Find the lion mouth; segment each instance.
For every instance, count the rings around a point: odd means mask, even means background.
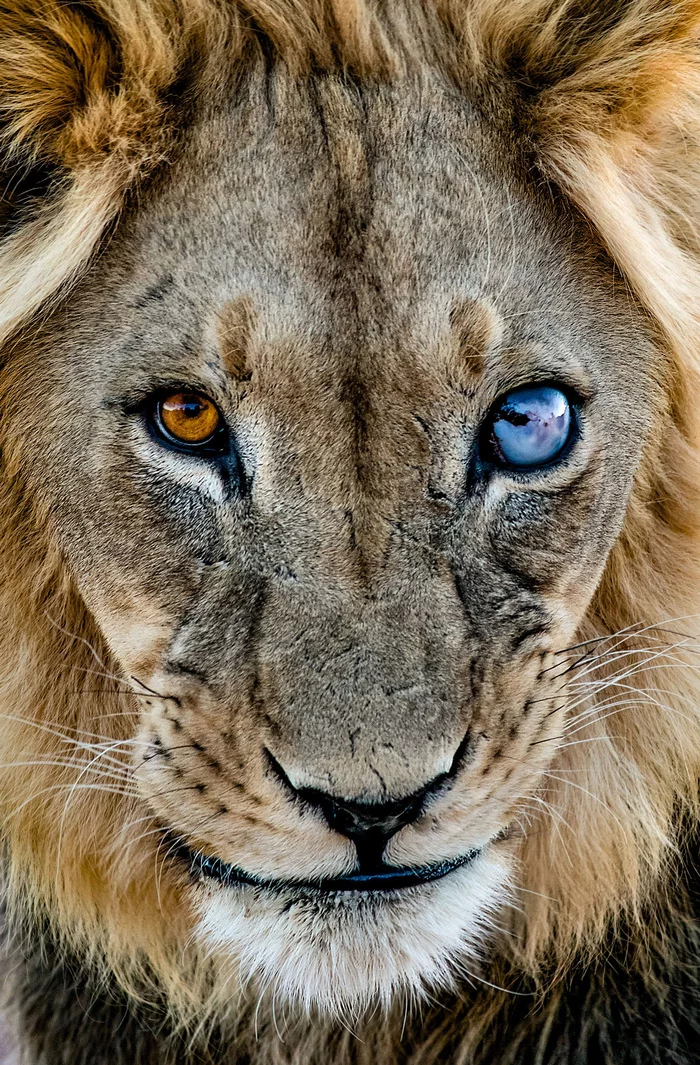
[[[222,860],[191,849],[183,841],[170,839],[170,853],[174,854],[188,865],[191,876],[196,880],[213,880],[225,886],[246,886],[279,892],[293,890],[311,891],[318,893],[360,892],[369,893],[398,891],[420,886],[442,878],[474,861],[481,852],[480,848],[472,850],[456,858],[416,868],[401,868],[382,864],[370,872],[357,871],[335,877],[298,879],[292,878],[269,878],[256,875]]]

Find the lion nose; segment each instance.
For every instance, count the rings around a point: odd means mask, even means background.
[[[307,803],[321,810],[332,829],[350,839],[356,845],[361,873],[371,873],[383,868],[383,853],[390,838],[420,816],[428,796],[439,788],[450,774],[444,772],[407,798],[382,802],[371,802],[340,798],[315,789],[303,788],[298,791],[299,797]]]

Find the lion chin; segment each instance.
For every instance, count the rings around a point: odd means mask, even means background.
[[[398,892],[352,892],[324,893],[310,889],[263,889],[199,885],[196,905],[199,917],[195,935],[210,953],[232,987],[250,988],[257,996],[269,996],[274,1006],[315,1014],[327,1014],[347,1022],[370,1010],[387,1009],[398,1001],[416,1003],[442,988],[454,988],[459,978],[478,981],[480,960],[494,930],[496,915],[510,892],[509,870],[503,858],[486,854],[435,882]]]

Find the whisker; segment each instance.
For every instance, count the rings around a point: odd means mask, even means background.
[[[613,819],[620,829],[624,832],[624,827],[617,817],[602,799],[587,789],[573,781],[558,776],[550,771],[546,771],[545,776],[549,779],[551,779],[574,788],[585,794],[601,806]]]
[[[132,847],[146,839],[153,836],[162,835],[162,828],[156,827],[140,834],[124,843],[121,849],[121,857],[127,856]]]
[[[641,705],[650,704],[658,706],[662,710],[677,714],[681,713],[677,709],[666,704],[648,694],[648,689],[638,689],[634,686],[622,683],[618,680],[605,687],[619,689],[623,692],[631,692],[635,696],[629,700],[629,705]],[[568,729],[589,717],[594,718],[600,710],[612,705],[617,705],[615,701],[605,700],[596,702],[586,710],[576,715],[568,721],[565,727]],[[600,689],[574,701],[570,708],[573,709],[591,699],[598,693]],[[650,670],[661,668],[672,668],[668,666],[650,666]],[[689,715],[683,719],[691,723],[696,723]]]
[[[686,650],[694,654],[700,654],[700,649],[690,645],[697,643],[698,637],[667,627],[677,621],[700,618],[697,614],[670,620],[664,623],[648,625],[640,628],[640,624],[629,626],[625,629],[586,641],[582,641],[576,645],[571,645],[571,649],[612,641],[612,646],[596,653],[587,652],[580,656],[576,656],[574,661],[556,676],[563,677],[581,665],[601,663],[615,653],[618,647],[631,639],[637,639],[646,634],[657,632],[682,637],[682,644]],[[657,637],[647,635],[647,641],[651,639],[658,644],[664,642],[668,648],[669,643]],[[556,663],[543,672],[549,672],[560,668],[561,663]],[[562,655],[568,648],[555,652],[555,655]]]
[[[606,741],[611,742],[615,740],[621,740],[622,737],[612,735],[604,732],[602,735],[594,737],[589,737],[569,742],[559,744],[557,748],[559,751],[567,748],[589,743]],[[613,714],[608,716],[614,716]]]
[[[611,708],[609,712],[601,716],[596,716],[591,718],[590,722],[586,723],[571,731],[570,735],[574,735],[578,732],[589,726],[589,724],[598,723],[602,722],[611,717],[615,716],[620,713],[631,704],[625,703],[615,708]],[[679,717],[683,720],[695,724],[697,722],[692,722],[690,718],[671,707],[666,707],[667,712]]]
[[[90,762],[85,765],[72,787],[65,801],[59,825],[56,864],[56,878],[55,880],[57,892],[59,890],[60,882],[60,863],[65,822],[69,806],[76,791],[80,786],[80,781],[91,769],[99,759],[109,756],[110,751],[120,746],[118,740],[117,742],[94,755]]]
[[[636,647],[623,650],[610,650],[593,659],[587,660],[573,675],[573,679],[567,682],[570,687],[577,685],[581,686],[586,682],[581,679],[590,675],[605,666],[646,655],[641,661],[635,662],[633,668],[642,667],[645,662],[665,657],[673,661],[687,665],[691,669],[695,668],[670,652],[686,645],[682,643],[670,644],[664,643],[661,648],[655,647]],[[616,673],[608,674],[601,680],[607,680],[623,672],[628,667],[624,666]]]
[[[51,624],[61,633],[71,639],[80,643],[86,647],[102,669],[107,673],[107,667],[96,650],[88,640],[78,634],[71,632],[62,626],[52,618],[48,611],[43,612]]]
[[[78,785],[78,790],[84,790],[97,791],[106,794],[110,794],[130,799],[139,798],[136,792],[105,785],[88,783],[82,783]],[[25,807],[43,796],[53,792],[63,790],[72,786],[69,782],[61,784],[55,784],[40,790],[25,800],[17,807],[10,811],[7,817],[16,817]]]
[[[63,761],[55,759],[31,759],[31,760],[0,763],[0,769],[29,768],[54,768],[84,770],[86,763],[69,760]],[[120,782],[124,780],[130,767],[125,765],[125,773],[119,773],[111,769],[98,767],[92,770],[101,778]]]
[[[47,724],[18,716],[0,713],[0,720],[4,720],[34,728],[55,738],[72,747],[91,753],[101,750],[103,744],[115,744],[114,737],[103,737],[96,733],[82,732],[77,734],[84,736],[92,736],[100,739],[102,744],[95,744],[71,736]],[[126,739],[118,741],[119,746],[139,746],[142,742],[135,739]]]
[[[165,697],[152,692],[139,692],[135,691],[131,688],[120,689],[114,688],[103,688],[102,693],[106,695],[129,695],[136,699],[147,699],[154,698],[165,699]],[[86,675],[105,679],[115,683],[123,683],[124,678],[113,674],[80,666],[73,666],[72,671],[78,673],[82,673]]]
[[[676,666],[686,667],[686,663],[680,662],[660,663],[660,665],[654,666],[650,664],[658,660],[662,655],[661,651],[651,654],[635,665],[603,678],[599,681],[591,682],[590,686],[584,683],[580,686],[584,687],[584,694],[566,707],[569,712],[601,692],[614,687],[630,677],[642,672],[650,672],[657,668],[672,668]],[[576,686],[569,685],[570,689]]]
[[[696,613],[671,618],[657,623],[651,623],[645,626],[640,622],[636,622],[614,632],[577,643],[553,653],[558,654],[577,649],[583,646],[615,638],[622,635],[638,636],[650,631],[667,631],[674,632],[666,627],[687,620],[700,620],[700,614]]]
[[[130,679],[136,684],[143,688],[145,693],[161,700],[166,700],[170,698],[162,694],[149,687],[145,683],[135,676],[131,675]]]
[[[580,679],[591,674],[602,665],[607,665],[613,662],[620,661],[644,654],[649,656],[640,662],[635,664],[634,668],[642,667],[646,661],[651,661],[661,658],[667,658],[672,662],[683,665],[691,670],[697,670],[696,666],[692,665],[676,655],[670,654],[673,650],[684,647],[683,643],[666,646],[661,650],[650,648],[639,649],[635,648],[624,652],[617,651],[608,656],[602,658],[588,668],[580,670],[575,676],[571,684],[580,686],[587,682]]]

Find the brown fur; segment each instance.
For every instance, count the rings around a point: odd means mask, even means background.
[[[309,819],[303,849],[285,804],[253,762],[260,735],[254,716],[225,730],[222,697],[209,703],[182,686],[182,712],[129,685],[129,674],[150,678],[182,611],[186,562],[172,551],[171,587],[92,581],[75,545],[58,535],[65,515],[41,466],[63,454],[42,445],[45,424],[54,443],[73,424],[56,405],[58,367],[81,371],[64,353],[78,347],[123,277],[130,247],[148,248],[138,218],[181,218],[192,175],[212,158],[191,133],[222,97],[251,92],[247,132],[254,141],[266,64],[277,70],[275,106],[290,117],[278,158],[297,157],[307,167],[309,228],[317,222],[313,190],[316,127],[300,118],[320,99],[331,176],[353,222],[329,230],[359,303],[372,298],[364,281],[368,127],[379,137],[354,95],[364,91],[404,143],[392,88],[418,84],[439,111],[454,92],[494,116],[494,156],[510,137],[533,186],[558,198],[552,218],[571,221],[576,266],[593,306],[598,297],[615,334],[623,293],[640,346],[639,365],[622,360],[619,392],[633,394],[638,373],[649,430],[628,465],[633,484],[615,542],[576,569],[576,528],[562,532],[572,564],[546,592],[570,611],[553,649],[632,628],[633,636],[603,645],[628,650],[635,672],[602,692],[575,745],[558,745],[565,715],[518,717],[521,694],[547,678],[553,647],[487,679],[493,692],[478,710],[492,740],[441,814],[452,846],[495,819],[522,824],[506,845],[517,853],[519,877],[494,973],[516,972],[546,982],[601,954],[612,927],[625,928],[641,972],[657,949],[648,926],[674,880],[681,824],[697,820],[700,726],[693,644],[700,587],[697,396],[700,348],[697,183],[700,176],[700,3],[580,4],[550,0],[449,0],[372,6],[353,0],[229,4],[127,0],[71,6],[48,1],[0,6],[0,115],[6,191],[0,252],[0,327],[5,349],[0,379],[1,485],[0,700],[3,716],[0,809],[6,846],[8,903],[16,919],[50,920],[61,948],[90,959],[138,996],[157,985],[180,1026],[231,1022],[229,996],[191,941],[192,909],[186,871],[163,860],[151,817],[176,823],[193,842],[280,868],[348,857],[346,843]],[[347,588],[363,588],[387,556],[391,525],[405,500],[422,499],[423,484],[386,470],[426,468],[428,446],[400,412],[416,408],[470,418],[472,394],[490,387],[488,352],[498,344],[508,318],[486,301],[462,300],[436,342],[449,384],[413,349],[371,366],[396,414],[382,422],[370,408],[367,431],[333,462],[335,443],[347,433],[345,407],[328,398],[348,365],[367,371],[350,340],[333,365],[314,352],[309,310],[289,304],[297,345],[276,362],[268,353],[284,346],[245,294],[222,309],[215,336],[232,379],[231,410],[282,412],[280,435],[320,516],[294,544],[307,567],[323,552],[308,530],[321,530],[325,564]],[[317,612],[343,609],[321,599],[280,606],[266,655],[270,675],[263,693],[283,751],[295,758],[284,695],[274,694],[275,676],[296,684],[284,651],[300,627],[309,659],[330,641]],[[417,1062],[477,1060],[476,1039],[505,1008],[500,1000],[475,997],[446,1024],[439,1014],[412,1033]],[[399,592],[370,630],[380,673],[413,669],[409,654],[396,665],[382,641],[398,620],[445,645],[456,624],[441,585],[430,618]],[[289,1052],[266,1038],[253,1061],[360,1061],[363,1051],[325,1022],[302,1032]],[[425,739],[388,767],[390,792],[403,793],[442,744],[455,748],[466,721],[443,712],[433,750]],[[174,751],[170,767],[148,762],[143,793],[134,790],[129,747],[70,746],[146,737],[144,719]],[[386,328],[406,337],[415,265],[397,240]],[[333,757],[339,733],[304,723],[313,786]],[[370,795],[369,754],[360,746],[357,759],[334,762],[341,791]],[[233,783],[246,795],[221,829],[201,829],[202,812],[228,801]],[[376,728],[379,740],[423,727],[404,705]],[[442,487],[459,475],[448,425],[438,432]],[[182,729],[208,752],[194,767],[175,753]],[[370,1027],[366,1039],[390,1062],[395,1028]],[[333,515],[352,509],[357,550],[348,554]],[[327,268],[301,258],[293,266],[312,292]],[[428,826],[405,844],[404,861],[426,857]],[[119,625],[136,616],[147,635],[138,654]],[[226,700],[238,700],[243,687],[232,650]],[[163,538],[135,512],[129,537]],[[253,1008],[244,1004],[242,1046],[252,1045]],[[201,790],[188,807],[175,790],[192,779]],[[271,489],[293,507],[293,494],[281,477]],[[511,166],[478,175],[495,186]],[[592,500],[602,490],[592,477],[580,492]],[[290,198],[290,226],[308,201]],[[110,767],[102,778],[86,767],[97,757]],[[305,674],[295,697],[312,699]]]

